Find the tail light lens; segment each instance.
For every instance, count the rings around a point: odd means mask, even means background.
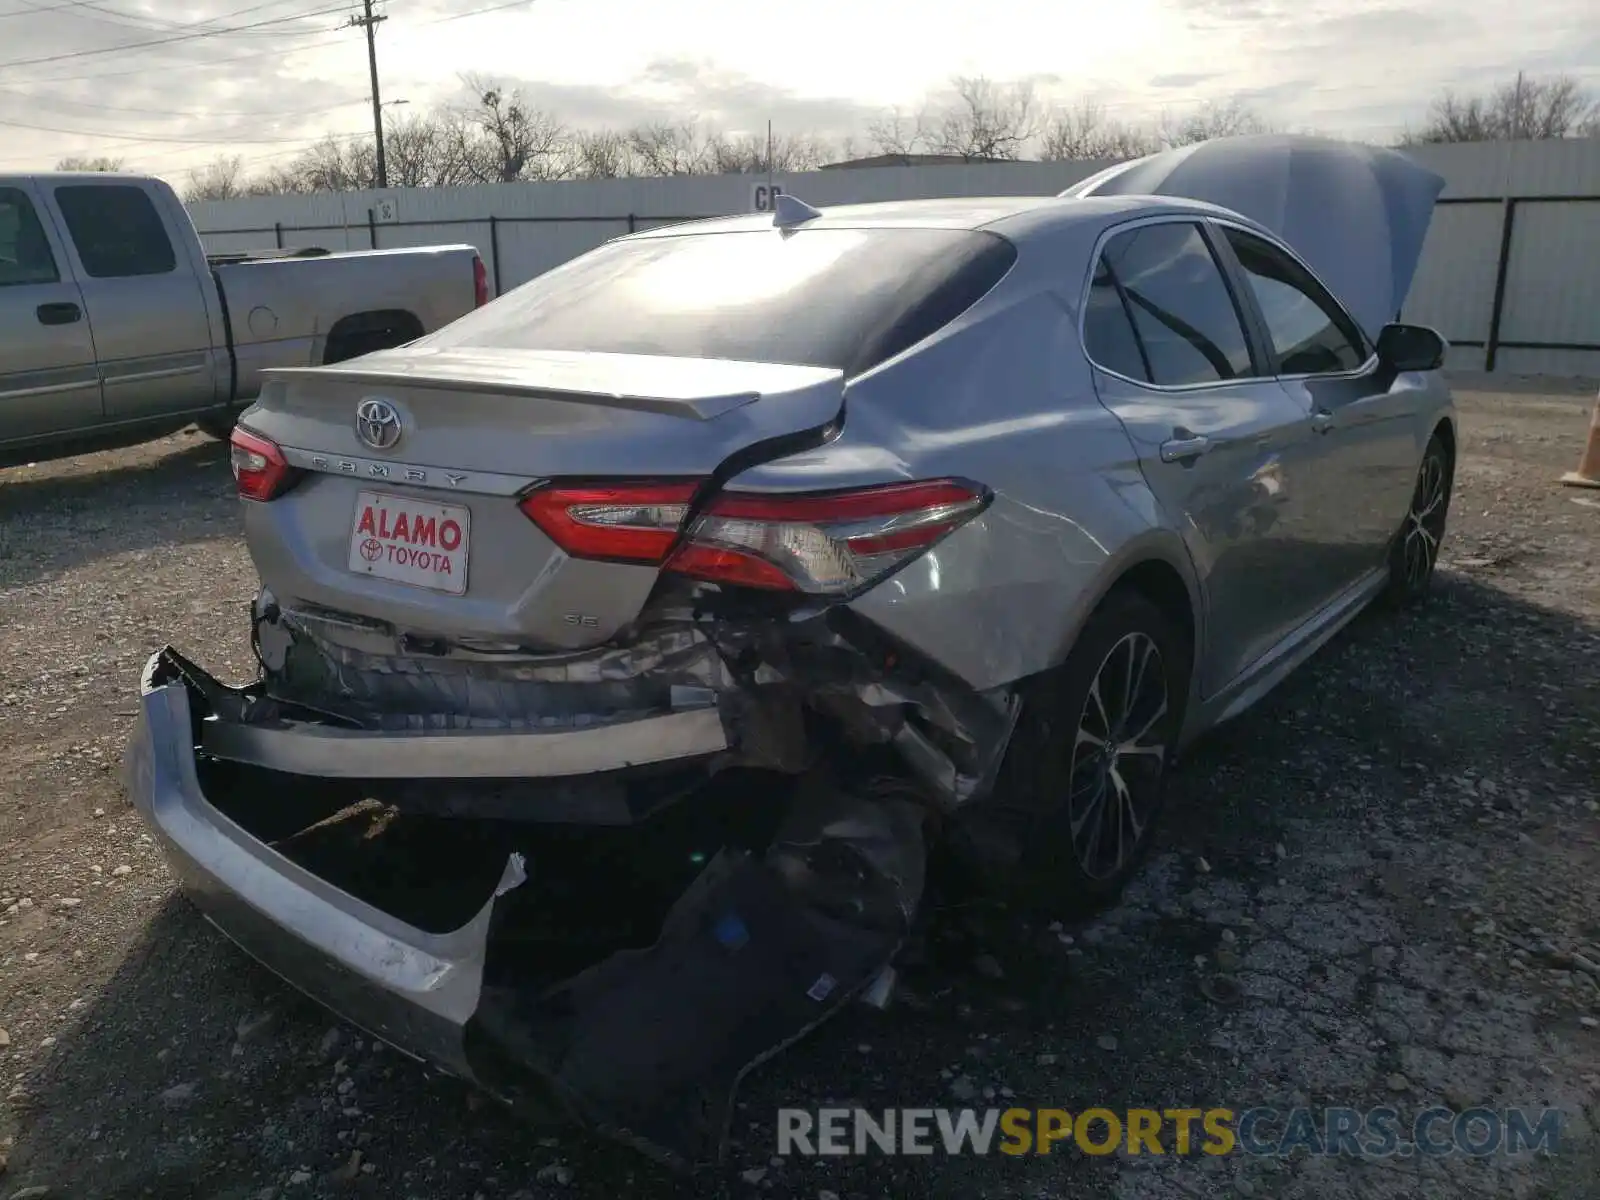
[[[271,500],[286,490],[297,473],[290,465],[277,445],[267,439],[236,425],[231,435],[231,466],[240,498],[261,501]]]
[[[475,307],[481,307],[487,304],[490,298],[486,265],[480,256],[475,256],[473,261],[475,298]]]
[[[852,593],[905,564],[981,511],[987,500],[981,488],[955,480],[938,480],[822,494],[779,496],[727,493],[712,498],[684,532],[683,526],[699,483],[623,484],[605,487],[545,489],[526,498],[522,510],[573,557],[651,564],[694,578],[736,586],[824,595]]]
[[[656,565],[663,564],[676,541],[699,482],[685,482],[549,488],[534,492],[521,501],[520,509],[569,555],[578,558]]]

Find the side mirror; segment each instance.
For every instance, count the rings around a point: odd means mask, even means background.
[[[1384,365],[1398,372],[1419,372],[1439,369],[1443,364],[1447,345],[1444,338],[1433,329],[1425,326],[1392,323],[1383,327],[1377,340],[1376,353]]]

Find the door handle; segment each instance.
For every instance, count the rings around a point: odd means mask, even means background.
[[[1328,410],[1318,409],[1311,415],[1311,424],[1314,431],[1320,434],[1327,434],[1335,428],[1335,415]]]
[[[40,304],[36,309],[36,316],[41,324],[49,326],[72,324],[80,320],[83,314],[78,304],[70,302]]]
[[[1163,462],[1191,462],[1208,451],[1211,445],[1210,439],[1204,435],[1192,434],[1184,430],[1176,430],[1175,437],[1160,444],[1160,457]]]

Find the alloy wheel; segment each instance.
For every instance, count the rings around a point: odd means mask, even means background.
[[[1427,582],[1435,566],[1445,526],[1447,489],[1445,463],[1438,453],[1430,453],[1424,459],[1405,526],[1402,551],[1405,582],[1408,590],[1420,590]]]
[[[1157,806],[1167,754],[1169,700],[1165,665],[1158,645],[1148,634],[1136,632],[1125,635],[1112,646],[1096,671],[1077,726],[1068,783],[1068,817],[1073,850],[1084,873],[1096,880],[1114,877],[1137,852]]]

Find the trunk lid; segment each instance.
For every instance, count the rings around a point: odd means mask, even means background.
[[[272,370],[258,403],[243,417],[247,425],[285,447],[455,471],[484,472],[534,478],[555,476],[708,474],[731,454],[763,441],[826,425],[838,414],[843,400],[843,373],[830,368],[708,359],[588,352],[408,346],[371,354],[336,365]],[[388,400],[400,414],[399,441],[381,449],[360,440],[356,408],[368,397]]]
[[[637,617],[659,576],[655,566],[571,559],[518,506],[518,495],[545,479],[678,479],[711,477],[731,456],[781,454],[789,441],[841,418],[844,376],[835,369],[719,360],[505,349],[438,349],[413,346],[373,354],[332,366],[273,371],[257,403],[242,416],[241,425],[271,440],[304,476],[277,500],[245,504],[246,537],[263,582],[286,608],[313,608],[351,615],[400,635],[506,648],[572,650],[608,641]],[[381,406],[363,439],[358,412],[373,401]]]

